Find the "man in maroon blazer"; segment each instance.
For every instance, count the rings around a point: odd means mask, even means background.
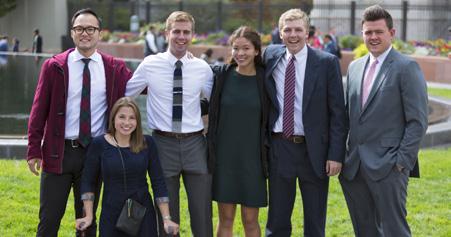
[[[132,74],[123,61],[117,60],[96,50],[97,43],[100,39],[101,33],[101,23],[96,13],[89,9],[83,9],[74,14],[72,21],[71,36],[76,48],[68,50],[45,61],[42,67],[31,111],[28,127],[28,143],[27,160],[30,171],[38,176],[42,166],[40,189],[40,201],[39,222],[37,236],[57,236],[61,220],[64,214],[68,196],[72,186],[74,195],[76,219],[83,216],[83,205],[80,193],[80,181],[86,149],[91,137],[101,135],[105,132],[107,118],[111,107],[117,99],[124,95],[126,83]],[[87,236],[96,236],[96,230],[95,223],[87,232]]]

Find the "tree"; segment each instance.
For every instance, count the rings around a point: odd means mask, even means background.
[[[16,0],[0,0],[0,17],[2,17],[6,15],[9,12],[15,9],[16,5]]]

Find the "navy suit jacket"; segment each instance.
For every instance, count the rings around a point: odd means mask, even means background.
[[[347,119],[345,111],[344,94],[342,79],[338,58],[330,54],[308,47],[308,52],[303,90],[303,96],[302,115],[308,155],[315,173],[319,178],[326,178],[325,165],[327,160],[331,160],[339,162],[343,162],[345,151],[345,145],[347,134]],[[266,48],[263,57],[266,65],[265,82],[271,104],[270,108],[268,121],[269,125],[269,132],[273,131],[276,120],[278,119],[280,110],[276,95],[276,90],[275,81],[272,74],[277,65],[285,54],[287,48],[283,45],[271,45]]]

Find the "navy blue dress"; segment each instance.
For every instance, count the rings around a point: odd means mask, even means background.
[[[105,140],[104,136],[100,136],[93,139],[88,149],[82,177],[81,193],[94,192],[97,181],[99,177],[103,180],[104,187],[103,191],[102,204],[99,226],[100,236],[106,236],[110,237],[121,236],[128,236],[120,231],[116,230],[115,225],[124,203],[127,198],[132,198],[148,208],[138,236],[142,237],[157,236],[157,223],[152,198],[148,190],[147,177],[147,172],[150,178],[153,192],[155,198],[163,198],[168,197],[168,194],[158,156],[156,146],[152,137],[146,135],[147,148],[139,153],[132,153],[129,148],[120,148],[123,157],[126,170],[127,190],[126,194],[124,189],[123,170],[121,160],[117,147],[110,144]]]

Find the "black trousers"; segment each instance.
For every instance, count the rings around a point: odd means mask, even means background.
[[[305,143],[296,143],[280,138],[274,138],[271,145],[270,162],[269,193],[269,205],[268,218],[265,236],[284,237],[290,237],[292,232],[291,217],[293,210],[296,194],[296,180],[298,180],[302,198],[304,218],[304,237],[321,237],[325,236],[325,229],[329,178],[321,179],[314,172]]]
[[[86,154],[86,149],[80,146],[75,148],[66,142],[63,162],[62,167],[62,174],[55,174],[43,172],[41,174],[40,187],[40,204],[39,217],[40,221],[38,227],[36,237],[57,237],[61,220],[64,215],[70,191],[73,187],[74,200],[75,218],[80,218],[84,216],[80,190],[82,170]],[[95,214],[98,204],[101,185],[97,185],[97,189],[95,194],[94,213],[94,220],[92,226],[85,231],[84,235],[86,237],[96,236],[96,231],[97,227],[96,223]],[[79,231],[76,231],[76,236],[83,236]]]

